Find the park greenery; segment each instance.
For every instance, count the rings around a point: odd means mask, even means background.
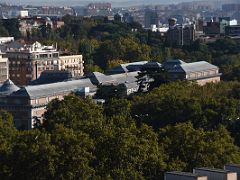
[[[117,17],[113,22],[104,17],[82,17],[66,16],[62,18],[65,24],[63,27],[56,29],[52,29],[50,25],[43,25],[38,28],[33,29],[32,33],[27,32],[27,37],[22,37],[18,29],[19,23],[16,19],[4,20],[0,20],[0,36],[14,36],[16,39],[23,38],[28,42],[39,41],[44,44],[56,44],[61,51],[75,54],[79,53],[83,55],[85,63],[85,72],[91,72],[96,71],[103,72],[112,67],[122,63],[147,60],[154,60],[160,62],[160,63],[168,59],[181,59],[187,62],[206,61],[218,66],[223,74],[222,79],[225,80],[240,80],[240,40],[228,38],[227,37],[208,44],[202,43],[198,40],[189,45],[169,47],[166,42],[166,39],[158,32],[153,32],[143,29],[140,24],[135,22],[129,23],[121,23]]]
[[[83,18],[67,16],[63,18],[66,25],[60,29],[53,30],[49,27],[43,26],[27,36],[29,40],[37,40],[49,44],[57,42],[59,49],[83,54],[86,62],[87,71],[104,71],[120,63],[144,60],[155,60],[161,63],[166,59],[179,58],[189,62],[204,60],[219,66],[222,73],[223,81],[217,84],[207,84],[201,87],[194,82],[179,81],[175,82],[168,82],[164,72],[146,70],[139,74],[140,78],[147,73],[156,81],[149,87],[149,92],[139,92],[128,97],[124,95],[113,93],[124,88],[120,85],[114,88],[102,87],[98,94],[107,100],[105,104],[98,105],[88,98],[82,98],[74,94],[67,96],[62,100],[55,99],[48,104],[43,124],[37,123],[35,128],[27,131],[17,130],[14,126],[12,116],[4,111],[0,111],[0,179],[7,179],[153,179],[163,179],[163,172],[172,170],[191,171],[195,167],[209,167],[222,168],[225,163],[240,163],[240,41],[227,38],[222,39],[210,44],[203,44],[197,40],[191,46],[175,47],[168,47],[160,34],[143,30],[139,24],[135,23],[127,24],[116,21],[109,21],[105,18]],[[17,25],[13,23],[6,26],[6,22],[1,22],[0,34],[11,35],[16,29],[10,27]]]
[[[91,99],[85,98],[72,94],[61,100],[56,99],[49,103],[47,110],[44,116],[45,120],[43,124],[37,124],[35,129],[24,131],[15,129],[11,115],[3,111],[0,112],[0,139],[1,143],[0,150],[0,179],[162,179],[165,171],[175,170],[184,171],[190,171],[195,167],[209,167],[222,168],[225,163],[231,162],[236,163],[240,161],[240,143],[239,139],[240,125],[240,82],[222,82],[218,84],[208,84],[204,86],[200,86],[192,82],[172,82],[158,87],[147,93],[142,93],[126,98],[117,97],[109,100],[103,105],[95,104]]]

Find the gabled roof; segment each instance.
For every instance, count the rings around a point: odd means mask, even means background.
[[[105,83],[112,83],[116,81],[110,76],[108,76],[104,74],[98,72],[94,72],[89,74],[85,77],[88,77],[91,81],[93,84],[97,85]]]
[[[213,69],[218,69],[218,67],[209,63],[205,61],[198,61],[200,62],[187,63],[181,64],[174,66],[170,69],[167,71],[171,73],[172,72],[180,72],[178,73],[185,72],[186,74],[188,73],[195,72],[199,72],[208,70]]]
[[[93,84],[94,78],[97,83],[101,82],[102,84],[107,83],[116,83],[120,84],[123,83],[127,85],[128,86],[133,86],[137,85],[136,80],[137,72],[126,73],[122,74],[110,75],[108,76],[101,73],[95,72],[93,73],[92,73],[86,77],[80,79],[62,82],[48,84],[40,85],[27,86],[11,94],[11,96],[26,97],[30,98],[28,99],[33,99],[37,98],[50,96],[52,95],[67,94],[67,93],[79,91],[86,87],[89,87],[91,92],[96,91],[97,87],[98,84]]]
[[[28,97],[31,99],[38,97],[45,97],[51,95],[56,95],[65,93],[69,92],[73,92],[85,87],[95,88],[97,86],[95,86],[91,83],[90,79],[86,78],[86,79],[75,80],[71,81],[61,82],[56,83],[48,84],[41,85],[27,86],[13,93],[11,96],[21,96]]]

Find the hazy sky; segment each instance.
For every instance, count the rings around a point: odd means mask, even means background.
[[[75,5],[81,6],[85,5],[90,2],[109,2],[113,3],[114,6],[121,6],[138,4],[156,4],[177,3],[182,2],[193,1],[195,0],[91,0],[93,1],[89,0],[0,0],[1,3],[13,4],[20,5],[18,4],[25,5],[27,4],[32,5],[47,5],[62,6],[60,5],[69,6],[77,6]]]

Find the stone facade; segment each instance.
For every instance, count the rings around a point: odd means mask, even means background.
[[[24,45],[23,47],[15,49],[8,49],[6,53],[9,59],[9,69],[10,79],[17,85],[23,86],[29,84],[29,82],[35,80],[40,77],[41,73],[46,70],[68,70],[72,71],[76,75],[83,75],[83,64],[82,55],[66,56],[61,57],[58,52],[54,46],[44,46],[37,42],[33,43],[35,44],[29,45]]]
[[[71,72],[73,76],[83,76],[84,72],[83,73],[84,68],[83,65],[84,61],[83,60],[83,56],[81,55],[73,55],[69,56],[61,56],[59,57],[59,61],[58,65],[59,65],[58,69],[61,70],[67,70]]]

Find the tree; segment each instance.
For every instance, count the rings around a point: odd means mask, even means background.
[[[64,100],[58,100],[56,99],[49,103],[47,107],[47,111],[44,116],[45,116],[45,120],[43,124],[43,127],[50,131],[56,126],[56,125],[61,124],[68,128],[71,128],[75,130],[79,130],[88,129],[88,126],[91,126],[93,122],[96,123],[102,120],[103,116],[103,109],[99,106],[93,103],[91,100],[87,99],[82,99],[82,98],[75,95],[69,95],[64,98]]]
[[[107,117],[119,116],[123,116],[130,117],[131,111],[131,102],[126,99],[120,99],[114,98],[116,99],[112,99],[108,102],[106,104],[104,108],[104,111]]]
[[[139,92],[143,92],[146,86],[146,91],[150,91],[155,88],[160,86],[162,84],[167,83],[171,80],[170,79],[168,72],[157,64],[157,62],[151,62],[154,63],[154,67],[151,66],[150,69],[147,65],[142,67],[140,72],[138,73],[137,80],[138,78],[137,82],[139,83]]]
[[[127,95],[127,88],[125,84],[116,84],[118,85],[112,84],[102,84],[104,85],[99,85],[95,97],[101,99],[110,100],[112,98],[125,98]]]
[[[159,142],[163,145],[168,157],[167,164],[168,165],[167,169],[172,170],[176,170],[191,171],[195,167],[215,167],[221,168],[225,163],[234,162],[238,162],[240,157],[239,148],[233,144],[233,140],[226,129],[220,126],[217,130],[211,131],[205,131],[202,129],[194,129],[191,123],[184,123],[173,126],[168,126],[159,130]]]
[[[13,144],[17,135],[18,134],[13,122],[13,118],[10,114],[5,111],[0,110],[0,145],[1,143],[0,150],[0,177],[4,179],[8,179],[11,175],[11,163],[9,160],[9,158],[12,152]]]
[[[119,59],[114,59],[110,61],[109,61],[107,66],[109,70],[110,69],[113,68],[121,64],[125,64],[129,62]]]
[[[156,133],[154,133],[152,129],[147,126],[142,126],[139,128],[137,128],[134,122],[130,119],[122,116],[118,116],[113,118],[109,120],[98,139],[96,139],[96,159],[94,162],[96,169],[97,175],[105,178],[109,177],[113,179],[142,179],[146,178],[153,179],[158,179],[162,177],[162,172],[165,166],[163,159],[164,159],[164,155],[161,146],[158,145]]]
[[[13,179],[53,179],[55,174],[55,166],[56,166],[55,162],[57,154],[55,147],[51,142],[51,134],[44,132],[40,132],[38,129],[34,130],[20,132],[13,144],[13,149],[9,160],[11,163],[11,170],[12,170],[10,178]]]
[[[54,179],[68,179],[72,180],[77,179],[89,179],[94,177],[95,170],[91,167],[91,163],[94,158],[94,142],[87,134],[80,132],[75,132],[71,129],[66,128],[61,125],[57,125],[55,129],[52,132],[52,142],[55,146],[57,154],[55,165],[55,174]]]
[[[4,19],[2,22],[2,24],[4,27],[8,32],[9,36],[17,38],[20,38],[21,36],[21,34],[19,30],[19,23],[18,19]]]

